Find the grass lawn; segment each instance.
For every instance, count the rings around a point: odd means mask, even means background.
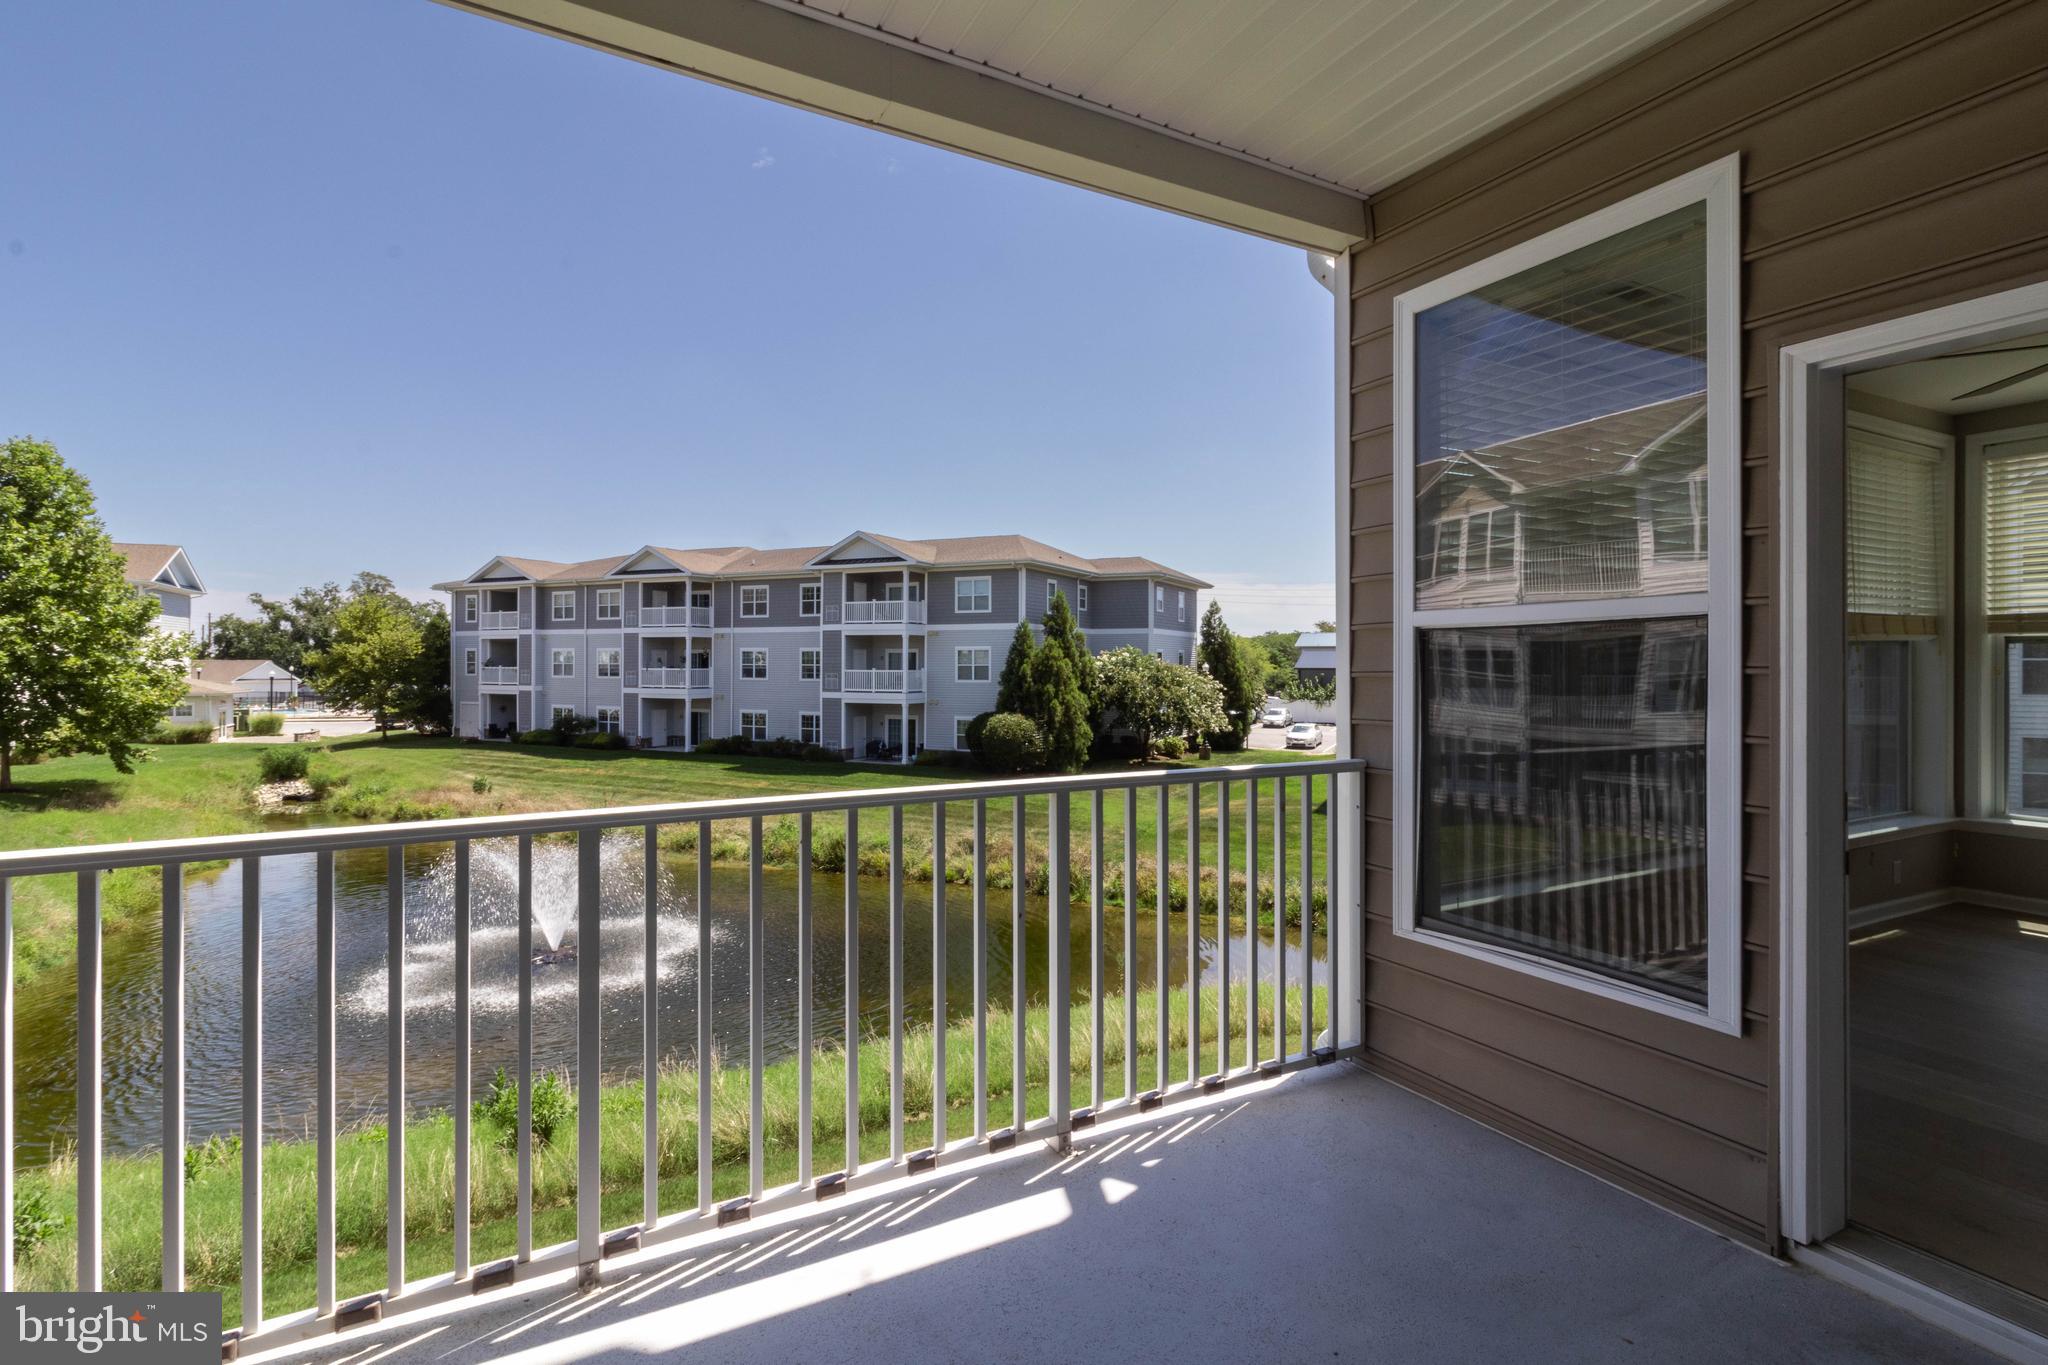
[[[289,819],[306,825],[412,820],[973,781],[980,775],[939,767],[892,768],[733,756],[639,754],[367,735],[320,744],[314,770],[331,784],[327,798]],[[15,770],[20,790],[0,794],[0,849],[110,843],[240,833],[277,826],[254,805],[258,745],[158,746],[133,774],[121,775],[102,757],[73,756]],[[14,885],[17,980],[71,957],[76,935],[70,879],[24,878]],[[160,884],[153,868],[110,872],[102,881],[107,931],[156,912]],[[1106,898],[1120,904],[1125,830],[1123,795],[1106,798],[1104,830]],[[905,862],[911,880],[933,876],[932,815],[928,805],[905,814]],[[993,885],[1012,884],[1011,801],[994,801],[989,806],[989,858]],[[972,865],[971,802],[947,804],[948,880],[964,881]],[[1150,904],[1155,875],[1156,794],[1140,793],[1136,824],[1141,904]],[[1187,797],[1176,792],[1169,817],[1169,896],[1177,908],[1185,903]],[[862,874],[887,875],[888,817],[884,811],[864,814],[854,860]],[[1027,801],[1026,883],[1042,892],[1048,800]],[[1090,801],[1084,794],[1073,801],[1074,890],[1083,899],[1089,887]],[[1216,852],[1214,822],[1220,784],[1202,788],[1204,902],[1213,907]],[[844,866],[843,821],[835,815],[816,822],[814,854],[821,866]],[[1246,787],[1241,779],[1232,785],[1234,904],[1241,905]],[[1262,791],[1261,916],[1270,918],[1273,784]],[[797,856],[795,820],[771,821],[764,840],[771,865],[792,866]],[[714,828],[714,859],[743,862],[747,852],[744,822],[725,822]],[[1285,751],[1248,751],[1174,765],[1272,764],[1280,774],[1292,759]],[[1299,783],[1289,790],[1289,881],[1299,880]],[[665,829],[664,843],[694,849],[694,826]],[[1323,863],[1324,823],[1319,817],[1312,832],[1318,876]],[[1320,816],[1327,779],[1317,778],[1313,799]],[[1298,921],[1300,906],[1291,885],[1287,918]],[[1323,894],[1318,886],[1311,909],[1319,912]]]

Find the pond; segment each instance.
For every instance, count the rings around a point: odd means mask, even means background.
[[[270,1139],[308,1137],[314,1130],[316,1074],[314,857],[266,858],[261,896],[265,958],[263,1126]],[[187,1140],[240,1131],[240,871],[186,874]],[[343,1126],[383,1119],[386,1100],[386,854],[371,849],[337,854],[337,1109]],[[447,1108],[454,1094],[453,961],[453,848],[429,844],[405,852],[406,1100],[412,1114]],[[132,1152],[159,1146],[161,1118],[160,924],[115,937],[104,950],[104,1120],[107,1151]],[[472,1073],[479,1093],[496,1067],[515,1068],[517,1053],[517,863],[513,839],[472,844]],[[17,1161],[37,1163],[75,1136],[75,977],[62,972],[26,986],[17,997]],[[642,1061],[644,856],[638,831],[616,831],[603,839],[601,964],[604,1068],[607,1079],[638,1077]],[[694,1063],[697,979],[696,856],[665,853],[659,858],[657,1036],[662,1064]],[[745,1064],[748,1042],[746,870],[714,868],[711,901],[714,1059]],[[770,1064],[797,1049],[798,910],[795,873],[764,873],[765,1047]],[[814,1035],[823,1042],[844,1039],[844,883],[838,875],[813,875]],[[569,1074],[575,1065],[577,967],[572,955],[534,968],[535,1067]],[[865,1034],[888,1032],[888,883],[859,877],[859,1013]],[[570,843],[536,841],[533,867],[537,950],[559,932],[572,948],[577,854]],[[932,1019],[931,885],[905,884],[905,1007],[913,1026]],[[972,892],[958,885],[947,888],[946,1005],[950,1019],[972,1018]],[[1008,1004],[1012,987],[1009,891],[990,889],[988,987],[991,1006]],[[1027,898],[1024,963],[1027,1000],[1045,1001],[1048,917],[1043,897]],[[1069,947],[1074,998],[1087,998],[1088,914],[1076,907]],[[1122,992],[1122,910],[1109,908],[1104,990]],[[1156,916],[1148,905],[1138,913],[1138,988],[1152,987]],[[1169,917],[1169,987],[1188,975],[1184,916]],[[1206,934],[1196,946],[1203,982],[1214,981],[1217,943]],[[1289,931],[1289,984],[1299,986],[1300,934]],[[1246,943],[1238,934],[1231,947],[1234,978],[1242,982]],[[1271,928],[1262,933],[1261,976],[1272,981]]]

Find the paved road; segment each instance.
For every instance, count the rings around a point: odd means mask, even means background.
[[[1284,749],[1286,729],[1254,726],[1247,740],[1247,747],[1252,749],[1271,750]],[[1304,756],[1317,755],[1334,755],[1336,748],[1336,731],[1333,725],[1320,725],[1321,742],[1315,750],[1295,750]]]

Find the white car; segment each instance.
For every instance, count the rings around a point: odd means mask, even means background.
[[[1265,709],[1260,718],[1260,725],[1269,728],[1285,728],[1291,724],[1291,713],[1286,707],[1275,705]]]
[[[1313,723],[1302,722],[1289,725],[1285,737],[1285,747],[1289,749],[1300,748],[1315,749],[1320,747],[1322,740],[1320,727]]]

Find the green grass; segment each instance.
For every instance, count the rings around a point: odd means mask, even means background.
[[[294,819],[305,824],[399,821],[975,781],[979,775],[936,767],[888,768],[734,756],[657,755],[364,736],[322,744],[313,775],[329,795]],[[0,793],[0,850],[236,834],[268,827],[251,796],[258,779],[255,745],[162,746],[127,776],[96,755],[59,759],[16,770],[18,791]],[[24,878],[15,883],[16,977],[21,982],[74,956],[74,888],[68,879]],[[161,887],[155,869],[125,869],[104,875],[102,911],[109,934],[157,912]],[[906,876],[923,881],[933,876],[932,811],[924,805],[905,813]],[[1105,875],[1109,900],[1119,902],[1125,831],[1123,796],[1112,792],[1105,802]],[[1169,817],[1169,890],[1176,907],[1184,903],[1186,846],[1187,797],[1177,791]],[[864,816],[855,864],[863,874],[887,875],[889,817],[875,811]],[[1011,801],[989,803],[991,876],[999,887],[1011,885]],[[1026,885],[1043,892],[1048,799],[1027,801]],[[972,803],[948,804],[948,879],[965,879],[970,865]],[[1142,896],[1155,884],[1156,794],[1139,793],[1136,827]],[[1071,802],[1075,895],[1084,897],[1089,885],[1089,797]],[[1216,784],[1202,791],[1204,903],[1214,904]],[[796,866],[796,821],[772,821],[765,835],[770,866]],[[746,829],[737,821],[714,827],[714,860],[744,862]],[[1233,782],[1233,885],[1243,883],[1245,782]],[[1267,784],[1262,815],[1263,917],[1270,917],[1272,786]],[[1249,751],[1175,764],[1178,768],[1292,761],[1283,751]],[[837,844],[843,865],[843,821],[835,815],[816,822],[821,855]],[[1298,784],[1290,790],[1290,883],[1298,879]],[[694,827],[676,827],[663,834],[671,847],[694,848]],[[1319,817],[1313,831],[1315,867],[1323,867],[1324,822]],[[1321,811],[1327,779],[1314,779],[1316,810]],[[1289,920],[1299,921],[1299,905],[1290,894]]]
[[[316,1148],[308,1141],[270,1143],[264,1150],[264,1300],[267,1314],[296,1311],[314,1303]],[[386,1141],[381,1127],[342,1134],[336,1149],[338,1288],[344,1297],[381,1288],[386,1279]],[[203,1148],[186,1183],[187,1287],[222,1290],[228,1326],[240,1321],[241,1172],[238,1153]],[[155,1290],[161,1281],[161,1157],[144,1154],[109,1158],[103,1176],[106,1290]],[[454,1125],[440,1113],[406,1127],[406,1274],[414,1280],[452,1267]],[[640,1221],[643,1165],[641,1084],[606,1086],[600,1100],[602,1223],[611,1229]],[[472,1263],[481,1264],[516,1250],[516,1165],[496,1125],[485,1120],[472,1136]],[[696,1207],[697,1075],[680,1069],[657,1079],[658,1165],[663,1212]],[[714,1196],[721,1200],[748,1192],[749,1097],[745,1072],[714,1068],[712,1125]],[[576,1136],[573,1123],[535,1158],[534,1245],[547,1246],[574,1238]],[[796,1180],[800,1085],[794,1058],[764,1071],[763,1169],[770,1188]],[[1155,1079],[1159,1043],[1156,993],[1139,992],[1136,1038],[1124,1033],[1122,996],[1105,998],[1104,1097],[1120,1098],[1126,1046],[1136,1046],[1141,1091]],[[814,1062],[812,1133],[818,1173],[844,1165],[844,1053],[822,1045]],[[888,1156],[890,1042],[880,1037],[859,1045],[860,1136],[864,1162]],[[926,1026],[905,1032],[904,1059],[906,1146],[927,1145],[933,1132],[935,1034]],[[945,1125],[950,1138],[970,1137],[973,1127],[972,1032],[957,1020],[946,1029]],[[17,1259],[17,1290],[63,1290],[75,1284],[75,1226],[69,1223]],[[992,1008],[988,1016],[990,1128],[1006,1126],[1014,1092],[1009,1014]],[[1047,1112],[1048,1014],[1028,1010],[1024,1083],[1029,1115]],[[23,1198],[43,1197],[64,1211],[75,1208],[76,1164],[67,1157],[19,1175]],[[1084,1001],[1071,1013],[1071,1097],[1078,1106],[1089,1098],[1090,1008]],[[1169,995],[1166,1045],[1172,1080],[1187,1076],[1187,995],[1176,990]],[[1202,1071],[1216,1069],[1217,991],[1199,992]],[[1232,988],[1232,1061],[1242,1062],[1245,990]],[[1261,1036],[1270,1052],[1275,1003],[1269,989],[1261,995]],[[1288,1038],[1299,1039],[1301,996],[1299,985],[1288,991]],[[1316,1028],[1327,1024],[1326,993],[1317,988],[1310,1003]]]

